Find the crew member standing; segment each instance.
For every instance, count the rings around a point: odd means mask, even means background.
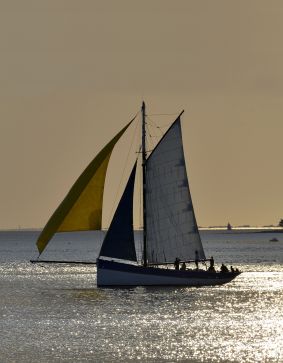
[[[199,254],[197,250],[195,250],[195,261],[196,269],[198,269],[199,259]]]

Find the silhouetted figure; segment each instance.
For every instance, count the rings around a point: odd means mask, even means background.
[[[220,267],[221,272],[225,273],[230,271],[228,269],[227,267],[227,265],[226,267],[222,262],[221,269]]]
[[[199,258],[199,254],[197,250],[195,250],[195,261],[196,269],[198,269]]]
[[[240,273],[240,271],[237,267],[235,271],[236,273]]]
[[[234,266],[230,266],[230,269],[233,274],[235,271],[233,267]]]
[[[215,272],[214,261],[213,255],[212,257],[211,255],[210,262],[210,267],[209,265],[208,271],[213,272]]]
[[[185,262],[183,262],[180,269],[181,271],[185,271],[186,270],[186,266]]]
[[[176,257],[174,264],[175,270],[179,270],[180,259]]]

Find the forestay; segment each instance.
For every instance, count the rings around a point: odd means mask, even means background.
[[[180,117],[179,116],[160,141],[149,157],[146,164],[146,193],[147,253],[148,263],[155,263],[174,262],[175,258],[177,257],[184,261],[194,259],[196,249],[200,259],[204,259],[205,257],[196,221],[189,189],[188,181],[183,150]]]

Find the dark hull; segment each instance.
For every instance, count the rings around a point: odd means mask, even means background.
[[[212,272],[201,270],[196,270],[178,271],[170,269],[138,266],[124,263],[97,259],[97,287],[126,286],[206,286],[221,285],[231,281],[241,273],[239,272],[229,272],[225,273],[217,272]]]

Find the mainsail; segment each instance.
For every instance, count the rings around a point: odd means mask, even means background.
[[[174,262],[175,258],[177,257],[184,261],[192,259],[195,259],[195,251],[198,251],[198,255],[200,259],[204,259],[205,257],[196,221],[189,188],[184,156],[181,130],[180,117],[178,117],[160,141],[147,160],[146,167],[146,205],[147,209],[146,218],[146,224],[147,258],[149,263],[155,263]]]
[[[99,257],[108,257],[126,260],[137,261],[135,246],[133,226],[133,198],[135,178],[136,168],[136,163],[135,163],[124,192],[115,213],[109,228],[102,245]]]
[[[55,233],[60,232],[95,230],[101,229],[102,219],[102,204],[105,179],[107,168],[112,151],[115,145],[126,130],[135,118],[133,118],[98,154],[87,167],[74,184],[65,198],[50,218],[40,235],[37,241],[37,245],[40,255],[48,243]]]

